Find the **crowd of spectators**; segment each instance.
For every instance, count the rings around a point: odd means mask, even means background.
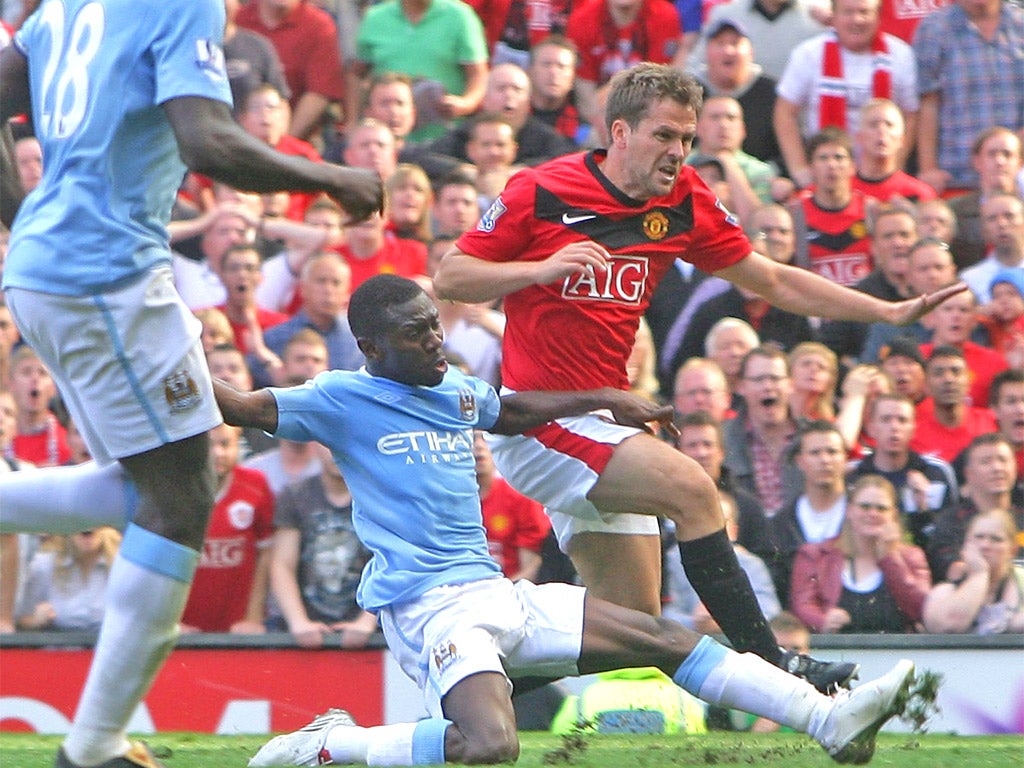
[[[759,297],[680,261],[653,294],[631,364],[631,387],[677,407],[681,449],[718,482],[731,537],[769,618],[790,610],[814,632],[1024,632],[1024,87],[1024,6],[1010,0],[941,0],[927,5],[884,0],[836,0],[828,7],[803,0],[547,0],[382,0],[228,0],[225,51],[238,121],[247,131],[283,152],[373,170],[387,183],[388,208],[352,226],[336,203],[304,194],[254,196],[191,174],[182,184],[171,228],[177,286],[202,325],[212,372],[242,389],[299,383],[328,368],[358,369],[363,359],[345,317],[349,294],[372,274],[395,273],[418,280],[429,292],[437,260],[493,203],[517,168],[604,144],[603,91],[613,73],[645,59],[691,71],[706,92],[691,163],[765,254],[892,301],[963,280],[971,288],[910,328],[820,321],[772,307]],[[290,632],[301,646],[315,647],[334,631],[348,648],[363,646],[376,621],[354,605],[355,584],[368,555],[353,533],[348,485],[321,448],[222,426],[212,436],[220,492],[183,626],[190,631]],[[67,537],[0,536],[0,631],[94,628],[117,533],[101,529]],[[89,460],[43,364],[20,340],[5,304],[0,303],[0,473]],[[480,436],[474,450],[491,552],[511,578],[572,578],[542,510],[503,483]],[[450,359],[499,386],[504,318],[500,305],[439,305]],[[664,612],[704,631],[717,631],[673,557],[666,557]],[[39,181],[45,161],[27,123],[19,126],[16,155],[20,184],[29,192]],[[3,2],[3,44],[34,2]]]

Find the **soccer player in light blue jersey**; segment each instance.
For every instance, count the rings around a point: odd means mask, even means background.
[[[226,16],[222,0],[44,0],[0,56],[0,129],[14,115],[29,112],[44,154],[42,182],[23,201],[14,223],[3,279],[6,302],[23,336],[48,366],[96,462],[78,467],[14,474],[0,486],[0,531],[72,532],[112,523],[126,531],[110,575],[108,605],[94,659],[71,730],[56,758],[59,768],[158,766],[146,748],[126,740],[125,726],[173,644],[213,502],[215,483],[208,457],[208,431],[221,421],[199,341],[200,326],[179,298],[172,283],[166,222],[186,166],[244,191],[326,191],[357,221],[382,207],[381,184],[372,174],[280,155],[234,124],[221,44]]]
[[[486,383],[447,366],[437,309],[416,282],[393,275],[378,275],[355,291],[349,306],[350,325],[368,362],[359,372],[329,371],[298,387],[241,392],[215,380],[216,398],[228,423],[262,428],[285,439],[321,442],[328,447],[352,490],[355,531],[374,555],[364,570],[357,598],[363,608],[378,613],[391,653],[423,691],[429,717],[418,722],[360,728],[341,710],[332,710],[301,730],[271,739],[250,762],[250,766],[349,764],[409,765],[451,762],[486,764],[516,760],[519,749],[509,680],[530,675],[571,675],[624,667],[657,665],[688,691],[716,704],[745,710],[811,734],[839,763],[862,763],[872,757],[877,730],[902,707],[915,673],[912,662],[902,661],[883,677],[831,698],[752,653],[738,653],[675,623],[593,597],[580,586],[507,581],[488,552],[475,477],[473,430],[478,428],[504,434],[518,434],[553,420],[605,409],[605,417],[643,430],[650,421],[671,425],[671,409],[613,388],[564,392],[521,392],[501,397]]]

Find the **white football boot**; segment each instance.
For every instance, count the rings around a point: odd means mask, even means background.
[[[863,764],[869,762],[874,753],[876,736],[881,727],[894,716],[902,714],[915,679],[913,661],[901,660],[885,675],[856,687],[852,691],[842,690],[834,697],[830,712],[811,735],[821,744],[836,762],[846,764]]]
[[[248,762],[249,768],[260,768],[272,766],[317,766],[334,764],[324,747],[327,736],[331,729],[338,725],[357,726],[349,713],[341,709],[333,708],[315,718],[300,730],[275,737],[265,744]]]

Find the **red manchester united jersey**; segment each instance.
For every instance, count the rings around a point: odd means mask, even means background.
[[[915,203],[936,198],[937,194],[932,187],[916,178],[902,171],[897,171],[883,179],[867,180],[858,175],[853,178],[852,187],[868,196],[887,203],[898,196]]]
[[[865,221],[866,213],[866,196],[855,190],[849,204],[840,210],[827,210],[815,203],[812,190],[804,190],[799,197],[806,226],[806,238],[810,270],[840,285],[852,286],[870,273],[873,268],[870,242]]]
[[[551,528],[551,524],[541,504],[517,492],[503,478],[495,478],[486,496],[481,499],[481,507],[490,555],[499,563],[505,576],[510,578],[518,573],[522,567],[519,550],[526,549],[539,553],[544,540]]]
[[[515,390],[578,390],[606,386],[627,389],[626,364],[639,322],[653,289],[677,258],[683,258],[709,274],[737,262],[751,253],[751,245],[736,221],[692,169],[684,165],[673,193],[645,201],[633,200],[617,189],[599,169],[605,151],[568,155],[516,174],[476,227],[460,237],[456,246],[465,253],[489,261],[541,261],[573,242],[591,240],[603,246],[612,255],[607,271],[595,274],[579,273],[553,284],[529,286],[506,296],[504,306],[508,318],[503,345],[502,382]]]
[[[369,258],[363,259],[356,257],[348,246],[341,246],[338,250],[348,264],[351,270],[351,291],[355,291],[363,282],[378,274],[395,274],[410,278],[425,275],[428,255],[426,246],[420,242],[396,237],[391,233],[386,233],[383,244],[379,251]]]
[[[274,497],[262,471],[237,466],[233,469],[230,483],[218,499],[210,518],[202,553],[182,620],[186,624],[208,632],[227,632],[232,625],[245,617],[254,578],[258,549],[269,545],[273,532]]]
[[[682,33],[679,14],[672,3],[661,0],[642,0],[635,20],[625,27],[618,27],[612,19],[605,0],[587,0],[575,7],[569,18],[565,34],[575,43],[579,52],[577,71],[577,77],[602,85],[608,82],[613,75],[643,61],[668,64],[675,56]]]

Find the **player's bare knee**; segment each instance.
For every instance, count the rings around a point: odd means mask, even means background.
[[[665,514],[679,526],[685,527],[698,521],[702,523],[723,520],[717,488],[712,480],[704,471],[698,473],[688,472],[677,478],[673,493],[664,500],[668,508]]]
[[[461,745],[461,754],[457,756],[449,755],[449,759],[455,758],[459,762],[472,765],[486,765],[513,762],[517,760],[519,755],[519,743],[517,734],[513,724],[494,723],[483,730],[472,734],[464,734],[464,739]]]
[[[462,762],[469,765],[487,765],[516,762],[519,755],[519,743],[514,734],[510,737],[500,738],[480,743],[474,743],[467,745],[467,749],[463,756]]]
[[[133,472],[133,477],[139,496],[139,502],[133,518],[134,523],[163,537],[196,549],[200,548],[209,516],[215,502],[217,481],[212,465],[206,462],[190,470],[171,475],[152,471]]]

